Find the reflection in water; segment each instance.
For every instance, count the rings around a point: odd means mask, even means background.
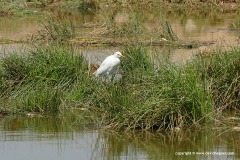
[[[240,136],[238,132],[234,132],[227,128],[222,128],[218,130],[207,130],[196,133],[182,133],[172,136],[160,133],[152,134],[146,132],[142,133],[128,134],[124,133],[104,132],[98,130],[86,128],[86,123],[72,126],[73,122],[54,117],[28,118],[16,118],[0,118],[0,159],[36,160],[49,159],[53,160],[70,159],[127,159],[131,160],[140,159],[221,159],[240,159]],[[214,16],[204,17],[180,16],[167,15],[174,31],[180,39],[187,40],[212,41],[218,41],[217,47],[220,44],[232,44],[236,43],[236,34],[232,31],[228,30],[229,25],[238,15],[233,13],[229,14],[222,14]],[[27,37],[29,33],[36,31],[35,17],[0,17],[0,39],[7,39],[20,40]],[[166,59],[171,58],[174,62],[183,61],[191,58],[197,50],[163,48],[151,47],[153,54],[161,54],[161,58]],[[84,29],[90,30],[84,24],[100,21],[101,13],[94,15],[84,15],[73,12],[67,16],[72,17],[76,27],[84,33]],[[99,48],[83,48],[82,51],[92,61],[101,62],[101,59],[92,59],[91,55],[100,56],[103,58],[117,50],[122,50],[118,48]],[[24,48],[22,44],[0,44],[0,58],[3,54]],[[158,26],[157,22],[153,21],[154,15],[151,11],[144,12],[145,19],[144,26],[147,31],[151,30],[153,25]],[[126,23],[130,17],[127,12],[120,12],[115,14],[114,20],[118,23]],[[225,152],[231,155],[218,155]],[[55,15],[61,14],[61,12],[56,12]]]
[[[206,16],[186,14],[181,15],[174,13],[164,13],[170,23],[174,32],[176,33],[180,40],[193,41],[214,41],[217,43],[210,48],[217,48],[225,46],[234,45],[238,43],[238,36],[235,31],[229,29],[230,25],[238,18],[238,14],[234,11],[229,13],[220,13],[216,15],[212,15]],[[0,39],[22,40],[29,37],[32,33],[36,32],[38,25],[38,19],[44,19],[39,15],[33,15],[35,16],[12,17],[0,17]],[[83,36],[87,32],[94,30],[101,26],[95,25],[98,24],[103,25],[107,19],[112,17],[107,18],[108,12],[100,10],[93,14],[84,14],[77,11],[66,12],[60,11],[53,11],[54,16],[64,16],[72,20],[77,31],[79,37]],[[158,10],[144,10],[144,14],[140,15],[143,24],[145,35],[145,39],[151,38],[148,33],[155,33],[159,25],[158,17],[161,15]],[[207,47],[202,47],[199,49],[171,49],[171,52],[166,52],[160,48],[158,52],[162,52],[163,56],[169,56],[172,61],[181,63],[189,59],[201,50],[206,50]],[[97,56],[103,58],[105,57],[114,50],[121,50],[123,47],[114,48],[94,47],[94,49],[86,47],[79,49],[87,54],[88,59]],[[119,25],[128,22],[132,18],[131,16],[132,12],[137,12],[137,10],[120,9],[116,11],[115,10],[112,18],[118,26]],[[18,50],[23,50],[22,44],[0,44],[0,58],[3,54]],[[95,51],[99,51],[101,53],[106,52],[100,55]]]
[[[166,135],[155,135],[146,133],[142,134],[134,135],[134,134],[126,136],[126,134],[122,135],[116,133],[111,135],[107,134],[108,141],[109,146],[108,153],[112,155],[118,155],[131,146],[137,150],[143,150],[149,159],[209,159],[225,159],[229,158],[232,159],[235,155],[208,155],[207,156],[208,152],[219,154],[225,152],[229,152],[229,154],[234,154],[239,153],[234,148],[232,144],[233,138],[227,137],[232,134],[230,132],[223,136],[215,138],[217,133],[212,133],[214,132],[206,131],[200,132],[190,135],[190,133],[177,135],[174,137],[169,137]],[[224,139],[224,143],[217,144],[216,141]],[[115,143],[122,142],[119,144],[122,144],[120,148]],[[191,152],[191,154],[185,155],[180,154],[187,154],[187,152]],[[203,152],[205,155],[199,155]]]
[[[38,26],[38,22],[37,22],[40,17],[41,16],[24,16],[22,17],[0,17],[0,39],[4,39],[19,40],[24,40],[28,38],[29,38],[30,34],[35,32]]]
[[[69,159],[73,160],[78,159],[125,159],[133,160],[138,159],[152,159],[150,160],[160,159],[235,159],[240,158],[239,151],[240,153],[239,143],[240,136],[238,132],[233,132],[227,128],[213,131],[208,129],[200,132],[196,132],[180,133],[172,136],[161,133],[135,132],[137,133],[123,133],[110,131],[106,132],[93,129],[86,129],[86,124],[73,126],[73,122],[67,121],[60,118],[52,117],[28,118],[16,118],[0,118],[0,151],[1,159],[12,159],[25,160],[36,159],[36,160],[49,159],[54,160]]]

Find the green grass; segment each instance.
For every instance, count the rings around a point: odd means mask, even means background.
[[[0,15],[3,16],[17,15],[20,16],[26,14],[33,14],[36,10],[37,8],[46,6],[49,2],[48,0],[0,0]]]
[[[240,66],[239,62],[240,60],[240,50],[237,48],[231,47],[233,48],[227,51],[216,51],[216,53],[199,59],[201,65],[201,72],[203,72],[206,74],[203,76],[207,77],[208,83],[210,84],[212,95],[213,103],[214,107],[219,108],[225,109],[226,108],[232,108],[230,109],[238,108],[239,110],[240,98],[240,74],[239,76]]]
[[[22,108],[22,110],[27,111],[36,111],[43,112],[54,111],[58,111],[61,103],[61,98],[63,97],[64,91],[71,89],[74,83],[88,77],[87,63],[82,55],[76,55],[71,48],[67,48],[49,47],[51,48],[38,49],[26,56],[12,55],[3,59],[1,66],[2,70],[1,75],[2,83],[1,81],[2,95],[4,97],[8,97],[17,101],[18,106]]]
[[[122,62],[119,71],[122,75],[122,78],[113,82],[103,82],[89,74],[88,63],[82,55],[78,55],[72,48],[60,46],[56,46],[39,48],[25,56],[20,56],[16,54],[11,55],[2,59],[0,64],[1,104],[1,112],[15,113],[20,114],[26,112],[53,113],[61,113],[69,110],[73,115],[76,110],[82,110],[97,124],[106,128],[130,130],[134,129],[151,130],[173,130],[177,127],[182,128],[210,123],[213,117],[216,116],[215,109],[234,108],[238,108],[239,104],[239,63],[240,51],[236,49],[224,52],[218,52],[209,56],[197,58],[183,66],[178,66],[171,62],[167,61],[160,61],[154,64],[150,59],[147,48],[140,44],[133,46],[126,46],[124,50],[126,57]]]
[[[149,59],[148,54],[146,49],[140,45],[141,46],[127,48],[125,52],[128,57],[122,62],[123,77],[121,81],[109,85],[101,89],[96,96],[97,101],[94,106],[97,113],[104,115],[104,123],[113,128],[118,129],[124,128],[127,129],[134,129],[138,128],[147,130],[156,129],[171,129],[177,126],[180,127],[188,126],[195,123],[200,119],[205,122],[210,121],[208,114],[212,111],[211,106],[211,99],[209,90],[204,86],[206,85],[198,75],[195,68],[180,68],[171,63],[163,63],[159,66],[161,70],[155,73],[153,63]]]
[[[14,13],[13,12],[17,10],[22,10],[25,6],[26,8],[25,4],[25,0],[0,0],[0,10],[2,13],[6,13],[6,15],[10,15]]]
[[[94,32],[100,35],[110,37],[121,37],[120,40],[126,38],[130,41],[131,40],[135,42],[144,41],[151,39],[152,41],[156,41],[162,38],[164,38],[170,41],[177,41],[178,39],[177,35],[173,31],[170,24],[165,17],[161,12],[153,12],[152,10],[148,10],[146,15],[146,11],[139,6],[138,7],[129,5],[123,8],[117,8],[102,10],[98,16],[100,21],[99,25],[103,28],[98,28],[99,32]]]
[[[65,17],[66,16],[62,16],[56,17],[57,16],[47,15],[44,20],[39,21],[40,28],[34,36],[33,34],[31,41],[39,43],[55,43],[62,44],[64,43],[75,36],[76,33],[72,20]]]

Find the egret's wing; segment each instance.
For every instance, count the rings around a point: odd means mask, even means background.
[[[107,65],[100,66],[96,72],[97,75],[102,75],[106,74],[109,68],[108,66],[110,65],[105,64]]]
[[[112,59],[114,59],[110,56],[105,59],[97,70],[96,72],[96,76],[102,75],[106,74],[108,70],[112,67]]]
[[[109,65],[113,59],[113,57],[112,56],[108,56],[102,63],[100,66],[100,67],[103,66]]]

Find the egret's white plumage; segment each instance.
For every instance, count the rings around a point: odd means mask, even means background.
[[[102,76],[106,78],[109,78],[107,77],[112,76],[112,79],[114,75],[117,68],[121,61],[121,59],[120,58],[124,56],[119,52],[115,52],[114,54],[109,56],[105,59],[97,70],[96,69],[95,76],[97,77]]]

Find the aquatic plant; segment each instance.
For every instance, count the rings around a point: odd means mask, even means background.
[[[79,4],[78,8],[81,12],[85,12],[94,11],[97,9],[97,2],[92,0],[88,1],[82,0],[84,1],[80,1]]]
[[[0,16],[18,15],[26,14],[30,14],[35,13],[36,9],[37,8],[42,7],[46,7],[49,3],[50,5],[51,0],[0,0]]]
[[[240,100],[240,78],[239,74],[240,66],[239,62],[240,60],[240,50],[236,48],[232,47],[231,49],[226,51],[222,50],[220,50],[216,51],[211,54],[199,58],[197,63],[201,64],[201,72],[205,72],[205,77],[207,77],[208,83],[209,83],[211,88],[212,96],[214,107],[221,111],[224,109],[229,108],[233,109],[235,108],[239,108]]]
[[[240,19],[238,19],[240,18],[233,20],[232,24],[231,22],[229,28],[235,31],[236,31],[236,32],[238,36],[238,42],[240,39],[240,31],[239,33],[240,29]]]
[[[1,101],[1,112],[6,111],[11,112],[10,109],[13,103],[15,107],[12,112],[16,112],[21,113],[27,111],[32,111],[42,113],[64,112],[66,110],[70,110],[73,115],[75,110],[83,110],[87,112],[89,118],[97,124],[106,128],[130,130],[134,129],[151,130],[161,130],[163,129],[170,130],[209,123],[215,115],[215,110],[221,110],[225,108],[238,108],[239,104],[239,63],[240,51],[234,47],[231,51],[220,51],[215,54],[197,58],[183,66],[178,66],[172,62],[159,60],[152,62],[146,47],[140,43],[133,46],[125,46],[124,51],[126,58],[122,61],[119,72],[123,77],[111,83],[102,81],[89,74],[88,63],[82,55],[77,55],[72,48],[60,46],[39,48],[25,56],[15,55],[11,55],[2,59],[0,67]]]
[[[152,39],[152,41],[159,41],[162,37],[169,41],[177,41],[178,39],[177,35],[173,31],[168,21],[161,12],[155,12],[147,11],[151,13],[146,14],[146,11],[135,7],[128,6],[122,9],[117,8],[111,9],[113,10],[102,11],[100,17],[99,15],[100,23],[99,21],[101,27],[95,30],[93,33],[107,37],[122,37],[122,40],[126,39],[129,41],[146,41],[146,39]]]
[[[210,120],[208,115],[212,112],[211,103],[210,91],[204,86],[206,85],[199,75],[195,68],[180,68],[176,66],[171,62],[159,64],[160,71],[154,71],[153,63],[150,61],[146,49],[140,45],[135,47],[126,48],[124,53],[128,56],[129,60],[123,61],[122,65],[124,66],[122,70],[123,76],[121,80],[113,84],[103,85],[101,89],[97,92],[92,109],[101,114],[102,121],[104,126],[117,129],[142,129],[146,130],[163,129],[167,129],[171,130],[176,127],[185,127],[199,122],[197,121],[206,122]]]
[[[60,15],[59,17],[50,15],[50,16],[45,17],[45,19],[39,22],[40,26],[40,27],[36,34],[33,35],[31,41],[38,42],[47,43],[51,43],[53,42],[62,44],[68,40],[74,37],[76,33],[75,30],[72,20]]]
[[[4,16],[11,15],[13,14],[15,10],[20,10],[24,8],[25,6],[24,4],[25,0],[0,0],[0,16]]]
[[[1,67],[2,71],[1,78],[2,79],[1,84],[1,97],[7,97],[13,101],[13,100],[17,101],[18,106],[23,110],[32,111],[37,111],[42,112],[51,111],[55,112],[60,110],[61,99],[65,91],[72,87],[73,84],[85,78],[88,78],[88,70],[86,61],[82,55],[76,55],[71,48],[66,48],[57,46],[59,47],[56,47],[39,48],[35,51],[33,51],[26,56],[22,56],[13,54],[3,59]]]

